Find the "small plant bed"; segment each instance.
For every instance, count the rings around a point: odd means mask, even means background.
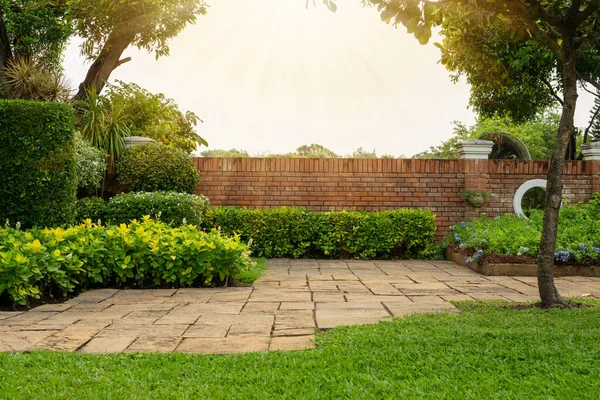
[[[200,398],[223,399],[310,398],[343,399],[422,398],[451,399],[593,399],[600,392],[600,355],[600,302],[587,300],[588,307],[544,310],[535,308],[516,309],[505,303],[457,303],[460,313],[415,315],[380,324],[336,328],[316,336],[316,349],[306,351],[240,354],[221,356],[178,354],[142,354],[94,355],[48,352],[18,353],[0,353],[0,385],[3,397],[10,399],[46,398],[50,399],[81,398],[176,399]]]
[[[62,299],[89,288],[100,287],[141,288],[202,286],[227,283],[231,276],[240,276],[244,279],[250,279],[256,275],[247,245],[241,242],[237,236],[225,237],[219,231],[203,232],[195,225],[186,225],[176,228],[146,217],[140,221],[134,221],[128,224],[101,226],[88,221],[83,224],[67,228],[21,230],[8,227],[0,228],[0,305],[8,306],[15,305],[27,306],[40,300]]]
[[[543,213],[533,210],[529,218],[507,215],[491,219],[484,216],[471,222],[463,222],[451,228],[451,232],[447,241],[447,257],[453,261],[486,275],[535,276],[537,272],[536,261],[541,234]],[[600,211],[598,202],[600,195],[596,193],[588,204],[566,205],[561,209],[555,257],[555,274],[559,276],[579,275],[584,276],[600,276]]]

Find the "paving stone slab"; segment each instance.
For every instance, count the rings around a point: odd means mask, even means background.
[[[125,350],[126,353],[139,352],[157,352],[164,353],[173,352],[181,342],[183,338],[179,336],[153,337],[155,336],[141,336]]]
[[[316,304],[311,301],[309,302],[282,302],[280,306],[280,310],[313,310]]]
[[[8,319],[14,317],[15,317],[23,313],[24,312],[16,311],[18,312],[6,311],[0,311],[0,320]]]
[[[184,338],[175,351],[185,353],[220,354],[228,354],[254,352],[264,352],[268,351],[271,338],[268,335],[263,337],[240,337],[218,338]]]
[[[18,332],[12,332],[0,334],[0,351],[5,352],[21,352],[30,350],[39,342],[56,332],[52,331],[20,331]]]
[[[311,294],[309,290],[303,291],[277,290],[261,290],[259,289],[254,291],[247,301],[252,302],[296,302],[311,301]]]
[[[230,324],[220,325],[194,324],[187,329],[182,336],[185,338],[224,338],[227,334],[231,326]]]
[[[122,352],[136,340],[136,336],[127,336],[110,336],[93,338],[77,351],[80,353],[87,354],[114,354]]]
[[[97,337],[110,336],[180,336],[188,329],[190,325],[147,325],[143,326],[129,325],[110,325],[96,334]]]
[[[248,302],[242,310],[242,313],[247,314],[275,314],[279,308],[281,304],[280,302]]]
[[[272,328],[272,324],[235,324],[237,325],[232,325],[227,333],[227,337],[238,336],[270,336]]]
[[[272,333],[272,337],[295,336],[299,336],[314,335],[316,327],[304,328],[282,328],[276,325]]]
[[[62,303],[63,304],[45,304],[34,308],[28,311],[31,312],[61,312],[69,309],[73,307],[75,305]]]
[[[383,305],[382,307],[381,301],[355,301],[351,302],[347,302],[343,303],[338,302],[328,303],[316,303],[316,308],[317,312],[324,310],[349,310],[353,309],[374,310],[383,310]]]
[[[93,337],[87,335],[67,334],[59,332],[45,338],[32,347],[33,350],[46,350],[64,352],[74,352],[91,340]]]
[[[314,335],[308,335],[304,336],[291,336],[273,337],[270,344],[269,349],[271,351],[287,351],[302,350],[311,349],[315,348],[314,341]]]

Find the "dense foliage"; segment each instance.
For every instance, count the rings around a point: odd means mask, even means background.
[[[190,111],[184,112],[180,111],[173,99],[168,98],[163,94],[154,94],[133,83],[126,83],[118,80],[116,85],[109,85],[105,95],[104,95],[110,104],[118,103],[122,106],[127,125],[132,136],[140,136],[152,138],[158,142],[169,146],[178,148],[189,154],[200,145],[207,145],[207,142],[196,133],[195,127],[200,120],[197,115]]]
[[[176,148],[168,147],[162,144],[150,143],[148,144],[134,146],[126,150],[118,163],[118,179],[128,190],[137,192],[172,191],[178,192],[193,193],[199,182],[199,173],[190,156],[184,151]]]
[[[453,136],[439,145],[430,147],[427,151],[415,155],[414,158],[426,158],[455,159],[459,158],[456,146],[462,140],[476,139],[489,132],[505,132],[517,138],[523,142],[529,151],[533,160],[549,160],[552,148],[556,140],[556,134],[558,130],[559,116],[556,112],[548,111],[537,115],[533,120],[521,123],[515,123],[506,117],[484,118],[478,120],[475,125],[468,127],[459,122],[454,121]]]
[[[134,219],[139,219],[147,215],[157,218],[164,222],[174,226],[189,224],[200,225],[210,204],[208,199],[204,196],[173,192],[138,192],[120,194],[110,199],[102,211],[103,215],[97,217],[114,224],[127,223]],[[90,210],[101,210],[101,205],[97,201]],[[83,218],[87,217],[92,218],[92,213],[88,215],[79,215]]]
[[[106,207],[106,203],[103,198],[99,197],[86,197],[77,200],[76,207],[76,215],[75,220],[77,223],[81,223],[87,219],[89,219],[95,222],[99,221],[105,221]],[[140,218],[136,216],[136,217],[128,219],[123,221],[119,221],[119,223],[126,223],[135,218]],[[148,215],[153,215],[151,214],[145,214]]]
[[[58,228],[26,231],[9,228],[0,229],[0,302],[5,303],[12,302],[23,305],[35,299],[62,296],[96,285],[104,287],[115,286],[144,287],[152,285],[163,285],[174,287],[207,284],[224,280],[233,273],[248,266],[250,262],[247,246],[234,237],[223,237],[216,231],[205,233],[192,224],[173,229],[164,223],[145,218],[141,221],[118,225],[100,226],[88,222],[66,229]]]
[[[538,254],[539,243],[541,235],[543,214],[539,211],[532,211],[529,218],[519,217],[508,214],[494,219],[483,217],[468,223],[464,222],[455,226],[448,241],[467,253],[474,255],[468,260],[485,262],[488,257],[492,257],[497,255],[510,256],[506,258],[515,262],[534,262]],[[600,194],[596,194],[589,203],[563,207],[560,212],[555,263],[600,265]]]
[[[76,172],[78,188],[83,190],[89,192],[99,188],[102,180],[106,171],[106,164],[107,156],[105,152],[91,145],[81,137],[81,133],[76,133],[75,138]]]
[[[297,258],[309,256],[356,258],[366,259],[404,257],[411,258],[426,258],[434,256],[435,217],[430,211],[404,209],[391,211],[377,212],[346,211],[336,212],[316,212],[299,208],[248,209],[241,208],[222,207],[209,211],[205,225],[210,228],[218,227],[226,234],[239,234],[244,241],[252,239],[252,252],[258,256],[269,258],[290,257]]]
[[[40,226],[54,226],[72,222],[75,212],[77,180],[74,150],[74,117],[73,110],[65,104],[0,100],[0,187],[0,220],[8,220],[13,224],[19,221],[23,227]]]

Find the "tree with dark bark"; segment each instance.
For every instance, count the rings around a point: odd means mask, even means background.
[[[491,100],[506,94],[505,88],[513,88],[509,79],[516,66],[508,64],[489,49],[502,41],[522,59],[539,55],[551,55],[551,59],[545,61],[554,66],[543,71],[555,73],[556,86],[548,86],[548,93],[555,96],[561,103],[562,109],[556,143],[553,148],[547,179],[547,189],[543,228],[538,260],[538,286],[543,307],[569,306],[556,289],[553,274],[559,211],[562,199],[563,184],[562,179],[567,150],[571,138],[574,134],[574,116],[578,95],[578,81],[582,80],[596,88],[600,87],[597,72],[600,68],[593,54],[600,45],[600,0],[453,0],[367,0],[378,7],[383,21],[404,25],[422,44],[428,43],[434,27],[441,27],[445,42],[438,45],[442,50],[442,62],[451,69],[467,76],[476,91],[480,83],[489,86],[488,95]],[[479,33],[470,37],[471,42],[454,55],[446,49],[459,43],[453,41],[457,36],[470,31]],[[530,73],[534,76],[540,72],[534,66]],[[465,59],[457,57],[465,54]],[[531,87],[538,87],[536,82]],[[468,60],[469,66],[463,63]]]
[[[207,7],[203,0],[61,0],[0,0],[0,85],[4,83],[4,70],[16,56],[34,57],[45,64],[56,64],[59,69],[63,50],[70,36],[76,35],[83,39],[81,51],[92,63],[83,82],[79,86],[75,99],[84,100],[90,91],[99,94],[116,68],[129,61],[128,57],[122,58],[124,52],[128,47],[133,46],[155,53],[157,58],[169,54],[168,41],[180,33],[187,25],[195,22],[197,17],[206,13]]]

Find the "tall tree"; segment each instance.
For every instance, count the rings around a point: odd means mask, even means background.
[[[514,71],[516,66],[505,63],[501,57],[494,57],[494,52],[489,50],[488,33],[492,35],[508,35],[506,42],[514,52],[522,51],[523,58],[532,57],[532,51],[552,55],[557,86],[551,89],[560,100],[562,107],[560,123],[547,177],[547,192],[542,235],[538,260],[538,286],[543,306],[569,306],[556,289],[553,276],[554,258],[558,225],[558,215],[562,198],[563,183],[562,179],[567,149],[571,138],[574,134],[574,116],[578,95],[578,80],[582,80],[596,87],[600,87],[595,53],[600,43],[600,2],[596,0],[442,0],[435,2],[424,0],[368,0],[378,6],[383,21],[400,23],[424,45],[429,41],[433,27],[441,26],[445,42],[440,45],[443,53],[442,62],[451,69],[465,75],[474,82],[482,82],[490,87],[488,94],[493,100],[495,93],[505,94],[501,79],[486,79],[497,72]],[[468,66],[464,59],[453,57],[453,52],[444,51],[452,45],[453,34],[477,31],[470,46],[463,46],[461,55],[467,53]],[[492,36],[492,44],[504,41],[505,36]],[[453,21],[459,21],[459,25],[453,25]],[[533,50],[522,47],[530,45]]]
[[[155,53],[157,58],[169,54],[168,41],[180,33],[187,25],[195,22],[197,17],[206,13],[208,5],[202,0],[35,0],[0,0],[0,84],[4,83],[4,71],[12,59],[20,55],[35,57],[46,65],[60,66],[62,51],[70,36],[77,35],[83,39],[81,51],[92,63],[75,96],[78,100],[84,99],[91,90],[99,95],[115,68],[131,60],[122,57],[123,53],[128,47],[133,46]]]
[[[207,5],[201,0],[93,0],[71,0],[71,13],[74,19],[77,34],[83,38],[82,53],[93,61],[84,80],[80,85],[75,99],[83,99],[91,88],[100,93],[114,69],[129,61],[129,58],[121,58],[124,51],[131,45],[155,53],[156,58],[169,54],[168,40],[176,36],[189,24],[195,22],[198,15],[207,13]]]

